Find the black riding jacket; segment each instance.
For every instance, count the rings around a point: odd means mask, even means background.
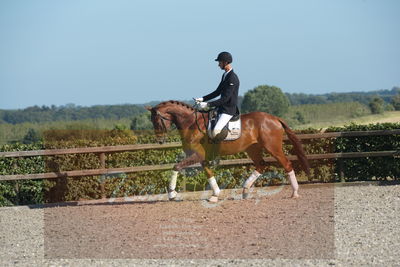
[[[219,113],[224,113],[235,116],[234,115],[238,114],[238,92],[240,83],[237,75],[236,75],[232,69],[226,76],[224,80],[221,79],[220,83],[215,91],[203,97],[203,101],[207,101],[221,95],[220,99],[213,101],[209,102],[209,107],[217,107]]]

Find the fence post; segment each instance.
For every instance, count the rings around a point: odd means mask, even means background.
[[[183,176],[183,181],[182,185],[183,189],[183,192],[186,192],[186,175]]]
[[[106,197],[104,185],[104,175],[101,175],[99,180],[100,182],[100,190],[101,198],[105,198]],[[106,167],[105,159],[106,161],[106,156],[104,152],[102,152],[98,154],[100,162],[100,168],[105,169]]]
[[[16,196],[15,205],[19,205],[20,203],[20,195],[19,188],[20,190],[19,183],[21,181],[16,180],[18,181],[15,181],[14,189],[16,194]],[[15,163],[14,161],[13,166],[14,170],[17,170],[18,169],[18,165],[17,162],[18,162],[22,159],[21,157],[17,157]]]
[[[344,183],[345,182],[344,173],[344,166],[343,159],[339,158],[338,160],[338,164],[339,172],[340,182]]]
[[[19,205],[20,203],[19,199],[20,195],[19,190],[19,181],[17,181],[19,180],[15,181],[14,190],[15,188],[16,196],[15,205]]]
[[[103,170],[106,166],[105,165],[105,153],[103,152],[101,153],[99,153],[100,165],[100,166]]]

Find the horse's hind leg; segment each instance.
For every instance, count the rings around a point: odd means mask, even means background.
[[[273,138],[269,138],[268,142],[263,140],[263,144],[265,148],[283,167],[287,173],[293,192],[292,193],[292,197],[295,198],[299,197],[298,192],[298,188],[299,188],[297,180],[291,163],[287,158],[283,151],[283,135]]]
[[[261,145],[257,144],[253,144],[245,151],[252,160],[253,161],[256,168],[247,180],[244,182],[243,187],[243,191],[242,195],[244,199],[248,198],[249,190],[256,180],[264,171],[266,167],[266,163],[263,158],[263,148]]]

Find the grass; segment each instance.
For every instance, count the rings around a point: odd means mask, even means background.
[[[293,125],[291,127],[294,129],[304,129],[308,128],[323,129],[332,126],[341,126],[348,125],[352,123],[359,124],[365,124],[391,122],[400,122],[400,111],[392,111],[374,115],[364,113],[369,112],[361,104],[355,103],[333,103],[335,104],[292,106],[288,116],[289,118],[294,116],[296,112],[301,112],[309,123]],[[117,125],[121,125],[129,128],[131,120],[127,118],[122,120],[102,119],[98,119],[75,121],[59,121],[43,123],[25,123],[13,125],[11,124],[0,124],[0,145],[19,140],[21,141],[30,128],[40,132],[51,129],[112,129]],[[290,118],[288,121],[290,125]]]
[[[351,123],[358,124],[364,124],[387,123],[400,123],[400,111],[390,111],[380,114],[368,115],[350,119],[346,118],[333,118],[328,121],[325,121],[313,123],[309,123],[295,126],[294,129],[302,129],[311,128],[322,129],[327,128],[331,126],[336,126],[338,127],[353,124]]]
[[[29,129],[33,129],[38,132],[42,132],[47,130],[56,129],[113,129],[117,125],[121,125],[127,127],[129,130],[131,119],[126,118],[118,120],[110,119],[90,119],[74,121],[57,121],[37,123],[32,123],[28,122],[24,123],[16,124],[15,125],[6,123],[0,124],[0,145],[5,144],[9,142],[22,140],[27,133]]]

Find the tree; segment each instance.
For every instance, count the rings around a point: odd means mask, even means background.
[[[24,137],[22,141],[22,143],[27,144],[32,144],[37,142],[41,140],[41,138],[38,132],[35,130],[31,128],[30,128],[27,133]]]
[[[369,106],[370,108],[372,113],[375,114],[382,114],[384,111],[384,102],[382,98],[378,97],[375,97],[370,101]]]
[[[302,112],[298,111],[295,113],[294,119],[298,121],[299,123],[303,124],[307,123],[306,122],[305,118]]]
[[[392,104],[395,110],[400,110],[400,94],[396,94],[398,95],[393,96],[391,100],[391,104]]]
[[[121,124],[118,124],[114,125],[113,131],[114,130],[119,131],[123,131],[128,130],[128,127],[125,125]]]
[[[282,116],[289,110],[290,103],[287,97],[279,87],[265,85],[261,85],[249,91],[245,95],[241,107],[243,112],[260,111],[266,112],[276,116]]]
[[[384,109],[386,111],[395,111],[395,109],[393,105],[389,103],[390,104],[385,104]]]
[[[398,94],[400,94],[400,87],[399,87],[396,86],[392,88],[391,93],[395,95]]]
[[[147,113],[144,113],[137,115],[132,119],[130,127],[131,130],[146,130],[153,129],[153,127],[150,116],[151,115],[150,112],[145,112]]]

